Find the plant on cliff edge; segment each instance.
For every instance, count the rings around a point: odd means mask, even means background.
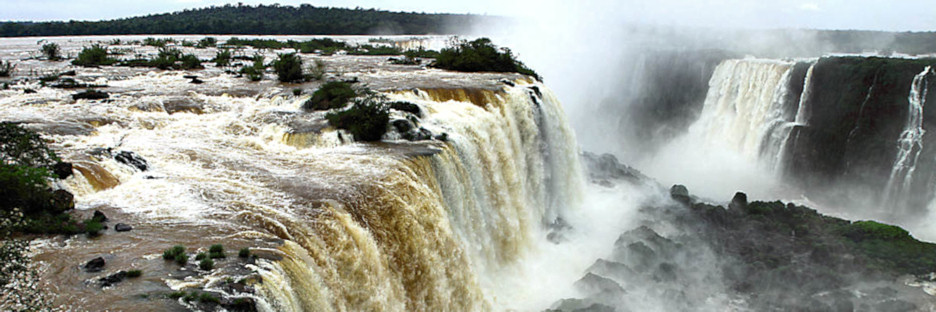
[[[353,135],[355,140],[364,141],[379,141],[386,131],[389,120],[389,109],[386,103],[385,97],[371,93],[362,98],[355,99],[352,106],[345,110],[326,114],[326,118],[333,127],[347,130]]]
[[[473,41],[458,41],[454,47],[442,49],[434,62],[430,66],[443,69],[468,72],[514,72],[526,75],[530,75],[538,80],[541,80],[540,76],[517,59],[510,49],[503,47],[499,48],[495,45],[487,38],[480,38]]]

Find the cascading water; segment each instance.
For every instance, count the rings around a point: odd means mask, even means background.
[[[923,137],[926,131],[923,127],[923,112],[926,98],[928,91],[926,78],[931,72],[931,67],[927,66],[923,71],[914,77],[908,97],[909,104],[906,125],[897,142],[897,154],[883,196],[884,204],[891,204],[903,208],[906,204],[906,200],[920,154],[923,148]]]
[[[264,280],[254,285],[258,309],[272,311],[460,311],[507,309],[511,303],[497,300],[499,285],[510,269],[535,249],[535,241],[545,239],[544,227],[562,217],[579,203],[583,181],[575,139],[556,97],[543,84],[515,75],[390,71],[360,77],[393,99],[417,104],[424,113],[419,125],[437,134],[447,133],[446,141],[407,142],[390,141],[374,144],[347,144],[334,129],[318,124],[323,112],[305,113],[297,109],[306,98],[280,96],[280,88],[267,88],[259,94],[220,72],[205,72],[204,85],[192,86],[176,72],[153,72],[112,80],[103,69],[98,80],[113,90],[111,102],[66,101],[69,91],[43,88],[33,96],[11,89],[0,100],[2,120],[29,121],[33,126],[57,129],[92,119],[105,121],[85,132],[49,135],[64,159],[74,161],[77,175],[62,183],[75,194],[79,210],[115,207],[145,223],[168,227],[193,226],[187,245],[206,245],[229,239],[268,255],[251,266]],[[108,158],[88,152],[102,147],[133,151],[149,160],[150,171],[139,173]],[[349,57],[350,61],[328,60],[331,69],[381,62],[380,58]],[[161,241],[141,248],[153,256],[177,242]],[[200,283],[208,286],[215,277],[206,280],[164,281],[174,289]],[[169,110],[180,98],[196,110]],[[99,304],[82,299],[68,302],[79,306]],[[255,92],[255,98],[228,95]],[[33,100],[42,104],[22,106]]]
[[[796,120],[789,112],[785,101],[787,97],[789,83],[795,63],[782,61],[745,59],[747,60],[728,60],[721,63],[716,69],[710,82],[710,86],[700,118],[689,131],[699,133],[702,140],[709,146],[720,146],[734,150],[752,160],[764,160],[768,166],[775,166],[779,161],[780,152]]]

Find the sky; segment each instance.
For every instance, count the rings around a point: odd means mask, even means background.
[[[558,18],[572,6],[611,12],[622,21],[666,25],[736,28],[783,28],[850,29],[900,31],[936,31],[936,1],[929,0],[654,0],[580,1],[541,0],[537,1],[474,0],[470,1],[382,0],[258,1],[242,0],[244,4],[268,4],[295,5],[307,3],[317,6],[378,8],[395,11],[466,13],[524,17],[529,17],[551,12]],[[0,21],[90,20],[110,19],[165,12],[238,2],[210,0],[150,0],[144,1],[82,0],[0,0]]]

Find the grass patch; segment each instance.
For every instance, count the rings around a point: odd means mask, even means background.
[[[176,245],[164,251],[163,256],[162,256],[164,260],[172,260],[183,266],[187,263],[188,257],[185,253],[185,247],[182,245]]]
[[[247,247],[243,247],[245,248],[240,249],[238,253],[238,257],[243,258],[248,258],[250,255],[250,249]]]

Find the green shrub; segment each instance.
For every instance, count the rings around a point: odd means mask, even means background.
[[[324,62],[318,59],[315,59],[313,65],[310,70],[309,78],[315,80],[321,80],[324,78],[326,71],[326,66]]]
[[[141,276],[142,275],[142,271],[140,270],[131,270],[127,272],[127,277],[130,278],[136,278]]]
[[[210,259],[202,259],[199,263],[199,268],[206,271],[211,270],[214,268],[214,261]]]
[[[111,65],[117,62],[117,60],[108,56],[108,51],[106,47],[94,43],[92,46],[83,48],[75,60],[71,61],[73,65],[84,66],[90,66]]]
[[[185,246],[181,245],[176,245],[164,251],[163,255],[163,259],[168,260],[174,260],[177,256],[181,254],[184,255],[185,251]]]
[[[871,240],[875,239],[880,240],[907,240],[911,239],[909,232],[897,226],[884,224],[873,221],[857,221],[846,227],[843,233],[846,236],[856,241]]]
[[[248,258],[250,255],[250,249],[247,247],[243,247],[245,248],[240,249],[238,253],[238,256],[241,258]]]
[[[215,58],[211,61],[215,62],[216,66],[220,67],[225,66],[229,66],[232,58],[232,55],[229,49],[222,49],[217,52]]]
[[[182,46],[185,47],[193,47],[197,44],[196,43],[191,41],[185,40],[184,39],[181,43]]]
[[[521,62],[517,60],[510,49],[506,48],[499,48],[491,43],[489,38],[480,38],[473,41],[462,41],[455,47],[443,49],[436,58],[435,62],[431,66],[438,68],[466,72],[514,72],[532,76],[540,81],[540,76]]]
[[[422,47],[416,50],[409,50],[404,52],[403,55],[409,58],[434,58],[438,57],[440,53],[438,51],[425,49]]]
[[[0,77],[10,77],[15,69],[16,66],[10,61],[5,62],[1,60],[0,61]]]
[[[215,245],[211,245],[209,249],[209,252],[215,253],[216,252],[221,253],[225,252],[224,251],[223,245],[219,244],[213,244]]]
[[[286,54],[279,54],[278,58],[273,63],[273,67],[278,76],[278,80],[282,82],[298,82],[304,80],[302,69],[302,60],[296,53],[288,53]]]
[[[351,98],[353,98],[358,95],[351,87],[349,83],[338,81],[332,81],[323,85],[313,93],[312,97],[303,104],[302,108],[306,110],[325,110],[345,107]]]
[[[85,220],[83,223],[84,224],[84,228],[86,232],[89,236],[95,236],[99,235],[99,231],[103,230],[104,226],[101,222],[92,218],[92,219]]]
[[[326,118],[333,127],[347,130],[353,135],[355,140],[362,141],[379,141],[386,131],[389,120],[389,110],[383,97],[375,94],[371,94],[363,98],[354,99],[354,104],[350,108],[345,110],[326,114]]]
[[[186,292],[182,291],[175,291],[169,294],[168,293],[168,297],[172,299],[177,299],[182,298],[186,296]]]
[[[192,54],[187,54],[182,56],[179,60],[181,63],[180,68],[188,70],[195,69],[201,69],[205,68],[201,64],[201,62],[196,55]]]
[[[266,67],[264,63],[264,56],[259,54],[255,54],[253,58],[253,64],[249,66],[246,66],[241,69],[241,73],[245,74],[250,81],[258,81],[262,80],[264,71],[265,71]]]
[[[184,253],[179,253],[181,254],[177,254],[174,258],[174,261],[178,264],[184,266],[187,264],[188,259],[188,255]]]
[[[200,294],[198,298],[199,302],[208,303],[216,303],[214,304],[220,303],[220,299],[217,297],[209,293],[204,292]]]
[[[203,252],[200,252],[196,255],[195,260],[198,261],[199,261],[207,258],[208,256],[207,254]]]
[[[50,61],[56,61],[61,60],[60,48],[58,44],[54,43],[47,43],[42,46],[41,49],[42,54]]]
[[[217,44],[217,39],[213,37],[205,37],[198,41],[197,46],[198,48],[202,48],[215,47]]]
[[[160,47],[164,47],[169,43],[173,42],[173,39],[169,38],[165,38],[157,39],[152,37],[148,37],[143,40],[142,44],[148,46]]]

